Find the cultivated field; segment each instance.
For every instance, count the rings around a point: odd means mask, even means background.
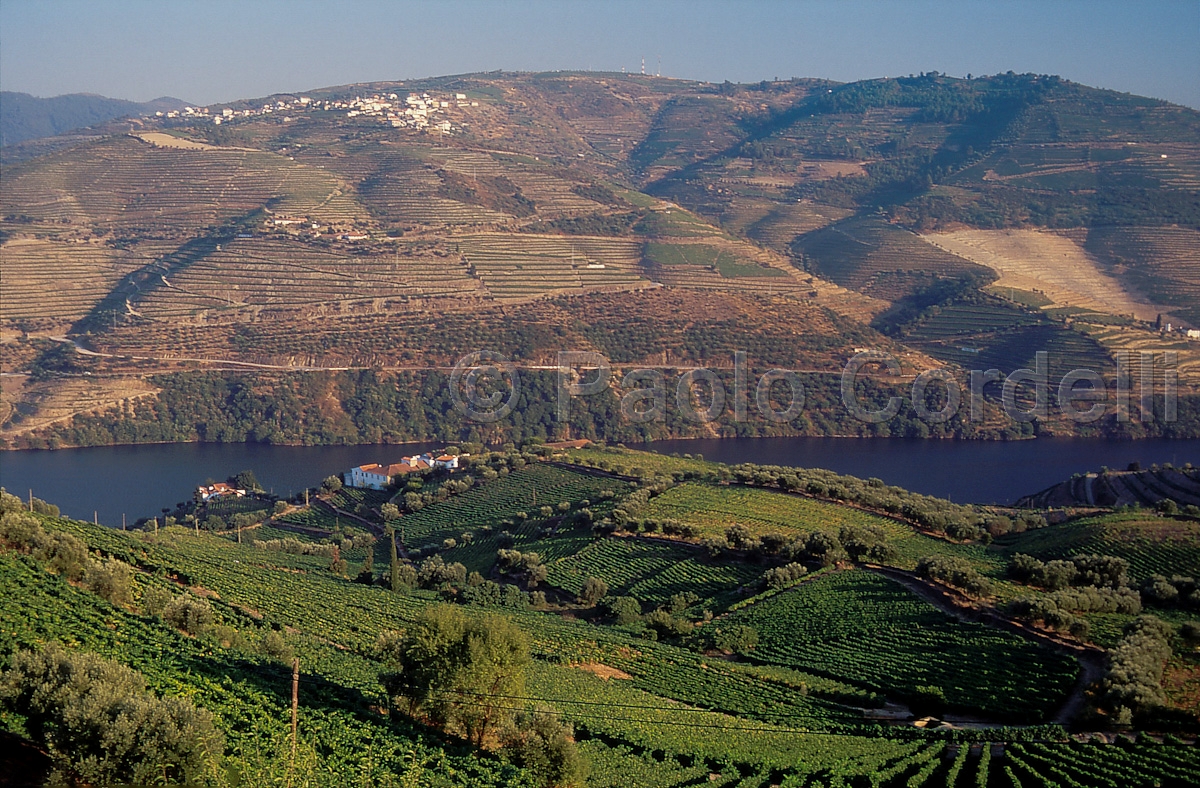
[[[924,240],[939,248],[996,271],[1001,277],[994,286],[1036,291],[1044,294],[1058,306],[1078,307],[1108,314],[1132,315],[1141,320],[1152,320],[1165,309],[1148,301],[1102,270],[1095,259],[1071,239],[1050,231],[1015,230],[963,230],[923,235]]]
[[[107,295],[122,277],[150,262],[140,255],[96,243],[73,243],[27,238],[11,240],[0,247],[0,264],[3,268],[3,276],[0,280],[0,318],[11,321],[24,319],[49,320],[60,323],[74,321],[84,316]]]

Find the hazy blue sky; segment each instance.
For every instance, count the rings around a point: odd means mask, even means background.
[[[676,77],[744,82],[798,76],[851,80],[935,70],[955,75],[995,73],[1001,71],[1052,73],[1087,84],[1158,97],[1200,108],[1200,0],[884,0],[736,2],[559,2],[521,1],[465,2],[214,0],[5,0],[0,3],[0,87],[46,96],[83,91],[142,101],[165,94],[204,104],[354,82],[491,70],[638,69],[644,54],[648,71]]]

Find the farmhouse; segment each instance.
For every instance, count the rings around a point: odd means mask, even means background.
[[[344,473],[343,478],[344,484],[349,487],[382,490],[387,488],[394,473],[389,473],[392,469],[402,467],[398,464],[385,466],[374,463],[355,467]]]
[[[196,495],[201,502],[206,502],[216,499],[229,496],[242,497],[246,495],[246,490],[242,489],[238,489],[226,483],[220,482],[210,485],[203,485],[197,488]]]
[[[435,457],[431,453],[402,457],[400,462],[386,465],[372,463],[355,467],[343,473],[343,483],[350,487],[382,490],[387,488],[394,477],[410,473],[434,468],[445,469],[455,469],[459,467],[459,457],[445,454]]]

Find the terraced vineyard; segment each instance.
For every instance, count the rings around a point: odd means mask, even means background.
[[[325,171],[303,166],[276,154],[238,149],[196,150],[156,147],[129,137],[113,137],[82,148],[69,149],[5,170],[4,212],[73,225],[144,226],[196,229],[221,223],[267,206],[280,213],[309,216],[321,222],[362,221],[366,214],[341,182]]]
[[[966,275],[986,275],[986,269],[962,258],[939,249],[924,241],[917,235],[873,220],[861,219],[848,219],[801,236],[792,247],[803,256],[806,267],[839,284],[878,298],[893,301],[931,284],[937,277],[960,277]]]
[[[393,303],[425,298],[481,299],[487,294],[461,261],[435,258],[413,258],[396,256],[350,257],[302,243],[259,239],[243,239],[227,244],[170,276],[164,284],[137,300],[137,309],[152,320],[167,320],[209,309],[277,307],[293,310],[324,304],[359,303],[377,311]]]
[[[0,245],[0,259],[5,273],[0,284],[0,310],[6,320],[34,319],[67,322],[76,320],[87,314],[126,275],[150,262],[141,256],[107,246],[89,243],[69,243],[38,239],[19,239]]]
[[[1096,788],[1147,788],[1172,784],[1185,785],[1193,781],[1200,772],[1200,754],[1195,747],[1172,745],[1133,746],[1128,744],[1030,743],[1012,745],[1006,749],[1002,768],[1005,775],[1028,786],[1084,785]]]
[[[951,618],[891,581],[860,569],[822,576],[732,615],[730,620],[754,626],[761,635],[754,659],[817,673],[877,690],[887,687],[904,696],[918,697],[921,687],[939,687],[949,706],[1031,721],[1045,720],[1070,692],[1078,670],[1073,660],[1029,643],[1018,636]]]
[[[663,541],[630,538],[626,539],[604,539],[594,542],[578,552],[549,564],[549,583],[577,595],[588,577],[603,577],[610,585],[610,593],[635,597],[644,603],[664,605],[673,594],[691,592],[700,597],[695,607],[719,611],[739,598],[741,586],[753,583],[762,573],[762,568],[745,564],[708,561],[700,550]]]
[[[502,483],[488,483],[404,516],[402,522],[408,545],[420,545],[450,537],[458,537],[463,530],[473,530],[485,525],[500,526],[502,520],[511,518],[523,511],[535,517],[540,506],[548,505],[554,507],[563,501],[575,505],[581,500],[600,501],[603,491],[622,492],[627,485],[620,481],[567,470],[542,464],[538,464],[510,473]]]
[[[985,571],[995,569],[997,562],[982,550],[954,546],[942,540],[920,534],[911,526],[857,509],[790,494],[743,486],[718,486],[696,483],[686,483],[674,487],[654,498],[638,515],[653,518],[670,518],[695,527],[705,536],[723,536],[730,526],[741,525],[758,537],[768,534],[779,534],[790,538],[818,531],[836,535],[841,528],[858,526],[881,529],[886,535],[887,543],[896,550],[894,564],[911,569],[921,557],[934,554],[967,554]]]
[[[1192,520],[1161,517],[1144,513],[1123,513],[1083,519],[998,539],[996,543],[1009,553],[1021,552],[1043,560],[1067,559],[1080,554],[1112,555],[1130,561],[1130,574],[1135,581],[1141,581],[1153,574],[1195,576],[1200,574],[1200,525]]]
[[[640,272],[641,243],[626,239],[580,236],[551,236],[490,233],[464,236],[454,239],[464,258],[495,298],[502,300],[518,300],[557,292],[628,289],[649,286],[650,282]]]

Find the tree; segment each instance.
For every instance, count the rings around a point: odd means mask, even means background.
[[[525,688],[525,668],[530,663],[529,643],[525,634],[507,618],[495,614],[469,620],[458,607],[439,605],[424,609],[404,635],[386,633],[380,637],[376,650],[392,671],[381,674],[380,679],[390,698],[401,698],[407,701],[410,715],[427,719],[444,730],[462,735],[477,746],[483,747],[497,729],[513,722],[511,698],[523,696]]]
[[[608,585],[604,580],[594,577],[588,577],[585,581],[578,598],[579,602],[590,607],[594,606],[607,594],[609,589]]]
[[[236,488],[254,492],[260,492],[264,489],[259,482],[252,470],[244,470],[229,480]]]
[[[330,494],[335,493],[341,490],[343,486],[342,479],[336,475],[331,475],[323,480],[321,487],[323,491]]]
[[[164,621],[193,636],[199,634],[213,622],[213,611],[207,600],[193,596],[189,594],[185,594],[174,599],[163,608],[162,615]]]
[[[608,612],[617,624],[628,624],[640,619],[642,613],[641,604],[636,598],[628,596],[622,596],[614,599],[610,599],[607,605]]]
[[[513,752],[518,763],[531,773],[538,785],[547,788],[565,788],[584,785],[588,774],[588,765],[578,751],[572,739],[574,732],[570,724],[561,723],[556,714],[548,709],[539,709],[518,715],[515,733],[506,745],[509,750]]]
[[[347,568],[346,562],[341,556],[340,547],[334,545],[330,563],[330,570],[334,575],[342,576],[346,574]]]
[[[92,654],[70,651],[52,642],[39,652],[21,651],[13,656],[10,668],[0,676],[0,707],[23,716],[27,732],[50,753],[59,773],[50,777],[51,784],[67,784],[69,777],[93,785],[132,784],[136,785],[169,784],[208,785],[224,747],[222,736],[214,727],[211,714],[181,698],[159,698],[147,690],[142,674]]]
[[[400,517],[399,507],[392,503],[385,503],[380,508],[381,514],[385,521],[389,521],[397,519]]]

